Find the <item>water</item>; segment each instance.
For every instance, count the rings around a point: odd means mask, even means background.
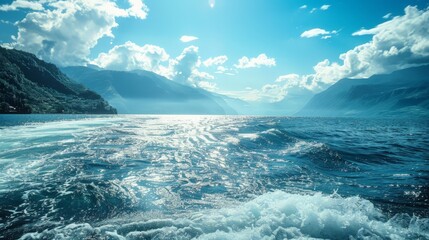
[[[377,120],[257,117],[192,116],[121,116],[1,115],[0,120],[0,238],[9,239],[270,239],[298,238],[347,239],[429,239],[429,120]]]

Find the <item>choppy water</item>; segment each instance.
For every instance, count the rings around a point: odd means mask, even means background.
[[[429,121],[403,120],[374,120],[254,117],[192,116],[106,116],[2,115],[0,119],[0,238],[12,239],[263,239],[307,238],[354,239],[429,239]]]

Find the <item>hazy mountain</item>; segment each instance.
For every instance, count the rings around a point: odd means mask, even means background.
[[[348,116],[371,117],[398,117],[421,116],[429,116],[429,65],[424,66],[415,67],[397,71],[390,74],[380,75],[375,75],[366,79],[344,79],[339,81],[324,91],[314,96],[309,102],[297,115],[304,116]]]
[[[32,54],[16,50],[5,49],[0,47],[0,113],[95,113],[99,114],[104,113],[116,113],[116,110],[109,105],[101,96],[72,81],[59,70],[55,65],[44,62]]]
[[[227,104],[223,98],[204,90],[191,87],[176,83],[152,72],[144,71],[136,71],[130,72],[103,70],[85,67],[67,67],[62,69],[70,78],[84,85],[90,89],[98,93],[108,100],[110,104],[117,108],[120,113],[130,113],[137,114],[141,113],[154,114],[236,114],[236,112]]]

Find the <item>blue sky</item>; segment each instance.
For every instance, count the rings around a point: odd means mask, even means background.
[[[183,83],[246,99],[272,102],[281,100],[298,87],[317,93],[333,83],[340,77],[367,77],[372,74],[381,73],[408,66],[405,62],[379,67],[370,71],[353,72],[339,59],[340,55],[371,41],[382,30],[363,34],[355,34],[363,29],[373,29],[384,22],[392,21],[395,16],[405,16],[397,21],[412,21],[411,17],[425,23],[429,1],[417,0],[410,1],[390,0],[329,1],[323,0],[300,1],[296,0],[184,0],[180,1],[162,0],[95,0],[93,5],[82,0],[43,1],[15,0],[2,0],[0,10],[0,41],[7,47],[12,47],[35,53],[42,59],[61,65],[80,65],[90,63],[117,70],[143,69],[156,72],[174,80],[180,78]],[[218,65],[205,66],[204,60],[224,55],[228,60]],[[265,56],[244,68],[238,67],[239,59],[246,57],[250,60],[261,55]],[[406,6],[413,6],[419,14],[405,14]],[[199,39],[189,42],[179,41],[182,36],[191,36]],[[330,61],[316,72],[313,68],[326,59]],[[397,31],[392,27],[385,27],[383,31]],[[325,72],[335,77],[323,79]],[[388,50],[393,46],[385,46],[391,39],[382,46]],[[62,10],[53,15],[54,10]],[[324,34],[313,37],[318,32]],[[126,63],[131,57],[134,61]],[[181,72],[185,76],[177,77]],[[340,67],[334,65],[337,61]],[[224,71],[219,71],[219,65]],[[72,12],[67,15],[66,10]]]

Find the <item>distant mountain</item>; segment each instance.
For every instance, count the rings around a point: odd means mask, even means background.
[[[103,114],[108,113],[113,114],[117,111],[112,107],[99,95],[72,81],[59,70],[55,65],[44,62],[32,54],[16,50],[5,49],[0,47],[0,113],[66,113],[81,114],[86,113]]]
[[[398,117],[421,116],[429,116],[429,65],[416,67],[397,71],[390,74],[380,75],[375,75],[367,79],[344,79],[339,81],[324,91],[314,96],[309,102],[297,115],[302,116],[340,116],[363,117]]]
[[[72,79],[82,84],[101,95],[121,113],[142,114],[140,113],[151,114],[236,114],[236,111],[229,106],[223,98],[204,90],[182,85],[152,72],[144,71],[136,71],[130,72],[103,70],[85,67],[66,67],[61,70]]]

